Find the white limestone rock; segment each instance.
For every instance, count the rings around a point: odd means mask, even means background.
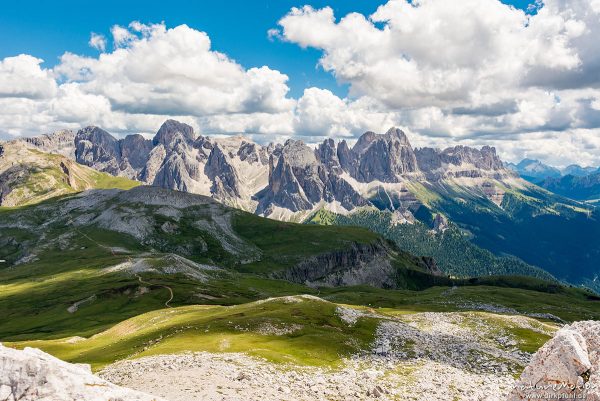
[[[572,324],[564,327],[534,355],[531,361],[522,374],[514,389],[508,397],[508,401],[532,399],[557,399],[571,397],[571,399],[600,400],[600,322],[594,321],[586,321]]]
[[[32,348],[18,350],[0,345],[0,400],[5,401],[72,401],[80,400],[93,401],[104,401],[108,400],[121,401],[166,401],[161,398],[115,385],[92,374],[89,365],[71,364],[56,358],[38,349]]]

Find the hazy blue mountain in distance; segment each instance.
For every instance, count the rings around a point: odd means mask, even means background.
[[[552,178],[561,177],[562,173],[559,169],[546,164],[538,160],[532,159],[524,159],[517,164],[508,163],[508,167],[519,174],[523,178],[531,182],[536,183],[540,182],[547,178],[551,177]]]
[[[562,175],[565,176],[570,175],[578,177],[584,177],[596,173],[600,172],[600,168],[588,166],[589,167],[583,167],[576,164],[572,164],[563,169],[562,170]]]
[[[600,197],[600,168],[591,166],[583,167],[577,164],[573,164],[561,169],[545,164],[537,160],[529,159],[524,159],[519,164],[507,163],[508,168],[518,173],[520,177],[552,192],[574,200],[585,201],[589,204],[595,204]]]
[[[549,178],[542,181],[539,185],[552,192],[574,199],[584,201],[596,201],[600,199],[600,172],[593,173],[583,176],[579,176],[569,175],[558,178]]]

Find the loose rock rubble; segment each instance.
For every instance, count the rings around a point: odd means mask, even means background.
[[[478,314],[452,313],[419,313],[397,317],[382,316],[371,349],[343,360],[341,368],[333,369],[274,364],[262,359],[236,353],[209,353],[205,352],[155,356],[115,363],[100,372],[100,376],[114,383],[131,387],[164,397],[172,401],[217,400],[361,400],[369,399],[394,400],[503,401],[514,386],[514,375],[518,374],[529,361],[530,355],[517,349],[515,339],[508,333],[492,332]],[[365,312],[352,313],[352,308],[342,307],[337,309],[338,315],[349,324],[355,324]],[[519,324],[530,324],[524,317],[515,317]],[[368,312],[368,317],[375,317],[374,312]],[[503,316],[509,320],[514,317]]]
[[[98,401],[114,400],[141,401],[160,401],[164,399],[115,385],[92,374],[89,365],[81,365],[69,364],[39,350],[32,348],[17,350],[0,345],[0,401],[50,401],[75,400]]]
[[[356,309],[342,306],[338,306],[336,309],[336,314],[345,322],[349,325],[355,325],[359,318],[365,316],[365,313]]]

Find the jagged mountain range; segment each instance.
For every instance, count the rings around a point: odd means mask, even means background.
[[[367,131],[352,148],[345,140],[338,143],[329,138],[315,148],[291,139],[282,144],[260,145],[242,137],[216,138],[196,136],[191,126],[169,119],[160,128],[152,140],[146,139],[141,135],[129,135],[122,139],[117,139],[99,127],[86,127],[76,132],[62,131],[41,137],[18,140],[43,151],[62,154],[94,169],[161,187],[210,196],[226,204],[262,215],[284,220],[300,220],[319,208],[347,212],[360,207],[378,205],[383,201],[391,208],[413,204],[418,201],[410,189],[411,183],[432,182],[448,179],[463,179],[463,183],[476,187],[496,202],[501,202],[502,190],[483,182],[487,179],[504,180],[513,185],[515,174],[504,167],[494,148],[484,147],[480,149],[458,146],[440,150],[429,148],[413,149],[404,131],[393,128],[381,136]]]
[[[292,138],[281,144],[262,145],[242,137],[215,138],[197,135],[190,126],[170,119],[162,125],[152,140],[133,134],[119,140],[99,127],[87,127],[77,131],[64,131],[36,138],[18,139],[17,143],[41,151],[59,153],[93,169],[160,187],[209,196],[227,205],[279,220],[304,221],[322,210],[341,215],[350,215],[366,210],[375,212],[392,211],[393,236],[401,239],[403,228],[419,222],[438,234],[451,227],[453,233],[459,232],[474,244],[499,256],[515,256],[530,265],[543,268],[558,278],[574,283],[586,283],[597,289],[597,276],[600,272],[596,262],[600,256],[600,229],[598,210],[593,206],[558,196],[523,179],[505,165],[491,147],[476,149],[459,145],[445,149],[413,148],[403,130],[393,128],[382,134],[367,132],[353,145],[328,139],[314,148]],[[440,247],[443,242],[432,237],[431,247]],[[364,222],[371,228],[372,222]],[[464,271],[474,268],[468,265]]]

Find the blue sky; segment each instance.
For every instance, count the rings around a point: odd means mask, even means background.
[[[337,19],[353,11],[367,15],[372,14],[385,0],[316,0],[308,1],[273,0],[259,1],[237,0],[223,1],[161,0],[109,0],[92,2],[69,0],[54,1],[40,0],[4,2],[0,16],[0,58],[26,53],[44,59],[43,67],[52,67],[58,62],[58,58],[66,51],[78,54],[95,55],[99,53],[88,45],[91,31],[109,36],[110,27],[116,24],[127,26],[132,20],[147,23],[165,22],[168,27],[184,24],[208,34],[212,41],[213,49],[225,53],[247,68],[265,65],[289,75],[290,96],[301,97],[304,88],[314,86],[328,89],[340,96],[346,96],[347,89],[345,85],[339,85],[331,74],[316,66],[322,52],[312,49],[302,49],[295,44],[269,40],[266,34],[290,9],[308,4],[316,8],[333,7]],[[522,9],[527,9],[530,0],[502,1]]]

